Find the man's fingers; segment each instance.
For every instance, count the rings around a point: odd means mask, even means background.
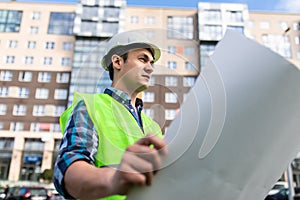
[[[139,167],[136,169],[140,169],[144,171],[139,171],[143,173],[148,172],[152,172],[158,170],[161,166],[161,158],[157,150],[154,149],[147,146],[140,145],[136,144],[135,144],[131,146],[129,146],[126,150],[126,155],[127,157],[131,156],[130,161],[132,164],[134,166],[138,164],[143,164],[145,165],[144,169],[143,169]]]
[[[152,181],[153,173],[153,164],[144,159],[139,157],[134,154],[127,152],[123,157],[124,159],[119,170],[121,174],[122,173],[123,178],[129,182],[131,182],[140,185],[145,185],[143,184],[151,185]],[[126,162],[129,160],[131,162]]]
[[[142,138],[135,143],[138,144],[148,146],[153,145],[153,147],[157,150],[159,150],[159,153],[163,155],[166,155],[167,153],[166,144],[161,138],[154,134],[148,134],[148,135]]]

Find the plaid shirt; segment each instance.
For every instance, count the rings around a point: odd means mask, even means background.
[[[75,199],[67,193],[64,187],[63,178],[64,180],[64,175],[68,167],[74,162],[79,160],[83,160],[93,165],[94,165],[94,161],[98,148],[98,134],[88,114],[86,106],[84,101],[80,101],[75,107],[66,127],[59,150],[59,154],[56,161],[54,168],[54,184],[58,192],[63,195],[67,199]],[[131,104],[131,100],[129,95],[125,93],[114,88],[107,88],[103,93],[108,94],[113,98],[124,105],[134,117],[142,129],[141,115],[140,115],[143,107],[142,100],[137,98],[136,103],[137,114]]]

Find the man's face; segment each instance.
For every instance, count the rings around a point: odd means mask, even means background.
[[[145,49],[135,49],[128,52],[128,57],[121,70],[123,84],[126,84],[126,87],[131,89],[131,90],[139,92],[146,89],[149,85],[150,78],[153,71],[153,63],[154,63],[152,54],[147,50]]]

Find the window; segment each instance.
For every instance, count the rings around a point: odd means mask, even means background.
[[[29,96],[29,88],[22,87],[24,88],[19,88],[19,92],[18,97],[21,98],[28,98]]]
[[[300,36],[296,36],[295,39],[295,44],[299,45],[300,43]]]
[[[130,16],[130,23],[133,24],[138,24],[139,22],[139,17],[137,16]]]
[[[167,48],[167,52],[170,54],[175,54],[176,52],[176,46],[168,46]]]
[[[300,61],[300,50],[298,50],[297,53],[297,57]]]
[[[36,47],[36,41],[27,41],[27,48],[30,49],[35,49]]]
[[[217,10],[211,9],[209,10],[204,10],[203,14],[204,18],[204,21],[209,22],[213,22],[211,21],[217,22],[221,22],[222,20],[221,10],[215,9]]]
[[[154,110],[152,109],[145,109],[143,110],[146,115],[153,119],[154,117]]]
[[[120,8],[110,7],[106,7],[104,10],[103,14],[103,18],[109,19],[110,20],[115,19],[113,20],[118,20],[120,15]],[[96,7],[96,12],[98,11]]]
[[[51,72],[39,72],[38,77],[38,82],[51,82]]]
[[[0,104],[0,115],[6,115],[7,109],[7,105],[5,104]]]
[[[32,34],[38,34],[39,32],[39,27],[35,26],[31,26],[29,29],[29,33]]]
[[[63,57],[61,61],[61,65],[64,66],[70,66],[71,64],[71,58]]]
[[[13,72],[9,70],[4,70],[0,72],[0,81],[12,81],[13,76]]]
[[[13,115],[18,116],[25,116],[26,114],[26,109],[27,109],[26,105],[14,105],[13,110]]]
[[[14,144],[14,139],[12,138],[0,138],[0,149],[5,150],[13,150]],[[1,131],[1,127],[0,129]]]
[[[52,65],[53,59],[52,57],[44,57],[43,62],[44,65]]]
[[[165,92],[165,102],[168,103],[177,103],[177,95],[176,94],[171,92],[167,92],[166,94]]]
[[[24,60],[24,63],[27,64],[33,64],[34,58],[33,56],[26,56]]]
[[[242,11],[226,11],[227,20],[230,22],[243,22],[243,16]]]
[[[50,132],[61,132],[60,126],[61,125],[57,123],[53,123],[51,127]]]
[[[50,20],[48,28],[48,34],[55,34],[72,35],[73,33],[73,27],[74,23],[75,13],[71,13],[55,12],[51,12],[50,15]]]
[[[43,123],[31,123],[30,130],[30,131],[35,132],[60,132],[60,128],[59,124]]]
[[[10,125],[10,131],[20,131],[24,130],[24,123],[22,122],[11,122]]]
[[[0,97],[7,97],[8,95],[8,87],[0,87]]]
[[[174,61],[168,61],[167,64],[167,68],[172,69],[176,69],[177,67],[177,63]]]
[[[54,49],[55,47],[55,43],[53,42],[46,42],[45,47],[45,49]]]
[[[289,38],[287,35],[265,34],[261,36],[263,37],[262,38],[264,45],[268,47],[279,54],[287,58],[291,58],[291,45],[289,39]]]
[[[40,20],[41,16],[41,12],[32,12],[30,17],[31,17],[32,20]]]
[[[59,116],[64,112],[65,108],[65,106],[55,106],[54,112],[54,116]]]
[[[4,122],[0,122],[0,130],[4,130]],[[2,150],[3,148],[0,147]],[[1,146],[1,142],[0,144]]]
[[[33,138],[29,138],[31,139],[27,139],[25,140],[24,149],[26,151],[44,151],[44,142],[41,141],[41,139]]]
[[[149,86],[154,86],[155,84],[155,77],[153,75],[150,79],[149,84]]]
[[[190,56],[195,54],[195,49],[196,48],[187,46],[185,47],[184,48],[184,53],[185,55],[189,55]]]
[[[38,99],[48,99],[49,95],[49,89],[45,88],[37,88],[36,91],[35,98]]]
[[[82,9],[82,15],[81,17],[84,21],[89,20],[98,19],[99,17],[99,13],[98,15],[99,9],[99,7],[83,6]],[[102,13],[101,11],[102,14],[104,10],[102,9],[101,9]]]
[[[73,43],[71,42],[63,42],[63,50],[65,50],[69,51],[73,50]]]
[[[165,112],[165,119],[168,120],[173,120],[175,118],[176,114],[176,110],[174,109],[166,109]]]
[[[22,16],[22,11],[12,10],[0,10],[0,32],[18,32],[20,31],[20,27]]]
[[[177,84],[178,80],[177,77],[173,76],[166,76],[165,79],[165,86],[177,86],[178,82]]]
[[[32,78],[32,72],[25,71],[21,71],[20,73],[19,71],[19,81],[22,82],[31,82]]]
[[[54,99],[59,100],[63,100],[67,99],[68,91],[67,89],[56,89],[55,88]]]
[[[184,77],[183,80],[183,86],[186,87],[192,87],[194,85],[195,81],[195,77]]]
[[[289,30],[289,27],[287,23],[285,22],[280,22],[279,25],[281,30],[285,31]]]
[[[293,24],[294,30],[300,30],[300,22],[295,23]]]
[[[193,71],[197,69],[195,67],[192,63],[188,62],[185,62],[185,69],[189,71]]]
[[[32,115],[35,116],[45,116],[45,106],[43,105],[34,105],[33,107],[33,111]]]
[[[63,73],[57,73],[56,82],[59,83],[68,83],[69,81],[70,74],[66,72],[61,72]]]
[[[220,25],[205,25],[203,26],[203,30],[204,31],[200,32],[200,38],[203,39],[207,39],[218,40],[222,38],[223,34],[222,30],[222,26]]]
[[[155,93],[153,92],[144,92],[142,98],[144,102],[154,102],[155,98]]]
[[[145,19],[144,23],[145,21],[145,24],[155,24],[155,17],[153,16],[146,16]]]
[[[200,57],[201,67],[204,67],[205,66],[210,55],[214,52],[215,48],[215,45],[207,44],[201,44],[200,47]]]
[[[238,32],[243,34],[244,32],[244,27],[242,26],[227,26],[227,29],[232,30],[234,30]]]
[[[193,39],[194,37],[194,22],[193,17],[177,16],[169,16],[167,20],[167,27],[168,31],[167,33],[169,38],[182,39]]]
[[[18,41],[16,40],[9,40],[8,43],[8,47],[11,48],[17,48],[18,44]]]
[[[270,26],[269,22],[263,21],[264,22],[260,22],[260,28],[263,29],[269,29],[270,27]]]
[[[8,64],[14,64],[15,60],[15,56],[6,56],[5,63]]]

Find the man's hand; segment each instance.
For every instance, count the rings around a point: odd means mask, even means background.
[[[82,160],[76,161],[70,165],[66,172],[64,180],[65,187],[69,194],[75,198],[91,200],[118,194],[122,195],[127,194],[130,188],[135,185],[151,185],[153,176],[161,167],[161,155],[166,155],[166,145],[164,141],[157,136],[152,134],[149,134],[132,145],[127,147],[118,169],[108,167],[98,168]]]
[[[119,167],[117,170],[113,179],[114,184],[112,184],[116,186],[116,193],[121,194],[127,194],[129,189],[134,185],[151,185],[154,174],[160,169],[161,165],[161,156],[167,154],[166,146],[165,142],[157,136],[153,134],[149,134],[138,141],[134,145],[128,146],[123,156]]]

